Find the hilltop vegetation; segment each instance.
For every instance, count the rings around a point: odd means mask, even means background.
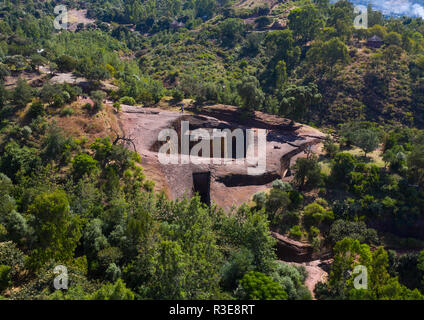
[[[15,299],[310,299],[312,295],[305,286],[307,274],[304,268],[277,261],[270,229],[312,245],[316,253],[330,252],[334,258],[328,281],[314,288],[317,299],[423,299],[424,263],[423,239],[424,229],[424,134],[422,130],[424,105],[424,21],[417,18],[385,19],[380,13],[368,8],[369,29],[354,29],[353,4],[344,0],[331,4],[324,0],[310,1],[262,2],[257,5],[221,0],[160,0],[138,1],[105,0],[88,2],[62,1],[71,10],[87,10],[87,18],[72,30],[56,30],[53,26],[55,1],[7,1],[0,6],[0,296]],[[200,197],[171,201],[162,193],[153,192],[155,182],[147,180],[140,164],[140,155],[126,147],[120,139],[116,116],[122,104],[156,106],[166,97],[172,97],[172,104],[190,98],[199,113],[204,105],[217,103],[237,105],[248,118],[254,109],[276,114],[321,128],[329,134],[323,145],[323,153],[296,160],[291,183],[276,179],[268,193],[255,194],[252,206],[244,205],[230,213],[201,203]],[[369,289],[355,289],[350,272],[359,263],[370,269]],[[68,267],[70,289],[63,291],[53,289],[54,267],[60,264]],[[380,48],[367,47],[366,39],[376,34],[384,41]],[[409,251],[403,255],[394,250]]]

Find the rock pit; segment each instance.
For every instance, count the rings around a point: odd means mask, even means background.
[[[266,190],[275,179],[282,178],[288,180],[289,169],[297,157],[305,156],[305,150],[309,147],[313,148],[324,139],[324,134],[314,128],[293,122],[287,119],[256,112],[254,116],[246,120],[241,120],[238,108],[231,106],[215,105],[202,108],[202,115],[190,114],[154,108],[145,108],[124,106],[119,116],[121,128],[127,137],[131,137],[142,160],[141,164],[147,177],[155,182],[157,191],[163,190],[171,199],[175,199],[193,195],[197,192],[206,204],[214,203],[227,210],[250,201],[252,196],[257,192]],[[266,162],[265,171],[257,175],[248,174],[248,168],[256,166],[235,156],[234,147],[231,158],[227,156],[226,163],[214,163],[219,157],[224,158],[225,154],[215,158],[207,157],[199,152],[200,163],[181,163],[181,159],[188,156],[178,154],[179,164],[162,164],[159,160],[158,151],[164,142],[158,142],[158,136],[162,129],[173,128],[181,139],[181,121],[188,121],[190,132],[200,128],[210,132],[214,129],[240,129],[244,132],[249,129],[256,131],[260,129],[265,129],[266,139]],[[244,142],[244,152],[241,157],[246,156],[246,151],[249,147]],[[211,155],[214,148],[211,142]],[[193,147],[192,141],[189,148]]]

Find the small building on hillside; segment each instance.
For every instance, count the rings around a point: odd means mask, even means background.
[[[367,45],[368,47],[377,48],[381,47],[384,43],[382,39],[379,36],[375,35],[373,36],[367,40]]]

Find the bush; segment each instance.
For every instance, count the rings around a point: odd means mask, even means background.
[[[234,290],[237,286],[238,281],[242,278],[245,273],[254,269],[253,261],[254,257],[251,251],[243,247],[242,249],[233,253],[226,264],[223,267],[221,272],[222,276],[222,286],[227,290]]]
[[[94,172],[98,170],[98,161],[92,158],[90,155],[86,154],[80,154],[75,157],[73,161],[73,175],[76,179],[80,179],[83,175],[87,174],[89,175]]]
[[[116,281],[121,275],[121,271],[119,267],[114,263],[111,263],[106,270],[106,279],[110,280],[111,281]]]
[[[81,108],[89,112],[92,110],[92,105],[89,103],[87,103]]]
[[[115,103],[114,101],[113,107],[118,111],[120,111],[122,108],[120,102],[116,101]]]
[[[14,104],[20,108],[24,108],[27,104],[27,103],[31,101],[33,94],[33,89],[28,85],[26,81],[19,79],[17,82],[17,84],[12,93],[12,100]]]
[[[337,154],[339,150],[339,146],[335,143],[334,143],[333,139],[329,136],[327,136],[323,143],[323,146],[325,151],[330,158],[332,158]]]
[[[137,103],[136,102],[134,98],[127,96],[122,97],[119,101],[122,104],[133,106]]]
[[[5,265],[11,267],[11,277],[13,278],[17,275],[19,271],[23,269],[25,264],[25,257],[21,250],[17,246],[14,242],[10,241],[6,242],[0,242],[0,265]]]
[[[256,204],[256,207],[259,209],[263,208],[265,205],[267,198],[265,192],[258,192],[253,195],[253,200]]]
[[[276,269],[272,274],[271,277],[281,285],[288,295],[288,300],[311,300],[312,298],[311,294],[307,288],[303,284],[307,276],[305,273],[307,273],[305,268],[302,266],[297,266],[282,262],[278,261]]]
[[[0,265],[0,292],[4,291],[4,290],[10,286],[11,286],[11,280],[10,276],[11,268],[10,266],[2,265]]]
[[[39,116],[44,116],[45,114],[45,110],[43,105],[41,101],[37,101],[33,103],[32,103],[27,113],[27,116],[31,119],[37,118]]]
[[[290,183],[282,181],[281,179],[277,179],[272,182],[272,188],[276,188],[286,192],[292,191],[293,189],[293,188]]]
[[[72,116],[74,113],[74,109],[70,107],[66,107],[60,112],[62,113],[60,113],[62,117]]]
[[[304,225],[308,228],[314,227],[315,226],[319,226],[320,223],[324,220],[325,216],[325,211],[326,211],[320,204],[316,203],[311,203],[304,208],[304,212],[303,219]]]
[[[260,272],[250,271],[243,276],[239,283],[238,295],[243,299],[252,300],[287,300],[288,296],[279,283],[275,281],[270,277]]]
[[[301,189],[305,187],[314,188],[319,186],[323,181],[321,173],[321,168],[316,157],[312,157],[308,158],[301,158],[297,159],[296,163],[293,168],[295,169],[294,181],[298,184]]]
[[[302,232],[299,225],[294,225],[289,231],[289,237],[294,239],[299,240],[302,238]]]
[[[182,101],[184,98],[184,92],[182,90],[174,89],[172,93],[172,96],[175,101],[178,102]]]
[[[295,211],[289,211],[287,210],[283,213],[282,218],[282,225],[281,227],[291,228],[293,226],[299,223],[300,217],[299,213]]]
[[[93,110],[94,113],[96,113],[102,109],[103,107],[103,99],[105,99],[106,95],[107,94],[103,91],[99,90],[95,90],[90,93],[90,96],[94,103]]]
[[[118,279],[115,283],[111,284],[105,284],[97,291],[91,296],[91,299],[96,300],[135,300],[135,295],[131,290],[126,288],[125,284],[122,279]]]
[[[148,180],[144,182],[143,187],[146,191],[151,192],[153,192],[155,184],[154,181],[150,180]]]
[[[68,55],[63,55],[59,57],[56,62],[58,67],[59,71],[64,72],[70,72],[74,70],[77,67],[78,61],[72,57]]]
[[[334,222],[331,226],[329,233],[329,238],[333,244],[334,244],[348,237],[361,242],[362,243],[372,244],[374,245],[379,243],[378,236],[376,230],[366,227],[366,224],[362,221],[345,221],[340,219]]]

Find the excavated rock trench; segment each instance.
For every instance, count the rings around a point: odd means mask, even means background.
[[[229,210],[251,200],[254,193],[268,189],[273,181],[280,178],[288,180],[287,173],[297,158],[305,156],[307,147],[313,149],[324,139],[324,134],[311,127],[292,122],[287,119],[256,112],[254,117],[244,121],[239,121],[238,109],[231,106],[217,105],[204,108],[201,115],[192,115],[158,109],[124,106],[119,118],[121,127],[126,136],[132,138],[142,159],[141,163],[148,179],[155,181],[155,191],[165,191],[169,198],[174,199],[191,196],[196,193],[200,195],[202,202],[209,204],[214,203],[225,209]],[[199,160],[210,160],[203,163],[193,163],[192,158],[181,154],[181,146],[178,144],[178,164],[162,164],[159,160],[158,151],[165,142],[158,141],[159,132],[164,129],[171,128],[177,132],[179,141],[181,141],[181,121],[188,121],[190,132],[197,129],[204,129],[210,132],[214,129],[240,129],[245,133],[247,129],[257,130],[266,129],[266,167],[263,173],[256,175],[248,175],[248,168],[256,166],[245,161],[237,162],[246,156],[246,142],[241,158],[237,158],[233,143],[231,160],[226,156],[227,161],[216,164],[212,160],[226,157],[224,153],[217,158],[206,157],[199,153]],[[310,245],[290,239],[272,231],[273,237],[277,239],[276,253],[279,259],[291,263],[304,264],[312,278],[307,280],[307,284],[313,293],[313,287],[325,275],[325,271],[319,267],[321,262],[319,257],[314,254]],[[190,150],[194,145],[198,142],[190,142]],[[211,142],[211,154],[215,142]],[[185,160],[189,163],[181,163]]]
[[[286,174],[296,157],[303,156],[306,148],[318,144],[324,136],[321,132],[311,127],[291,122],[286,119],[257,112],[254,117],[244,121],[239,121],[238,109],[231,106],[216,105],[204,108],[201,115],[191,115],[157,109],[125,106],[119,116],[121,127],[126,136],[132,138],[138,151],[142,158],[142,165],[148,178],[156,182],[156,191],[164,190],[172,200],[186,196],[191,196],[198,192],[206,203],[214,203],[228,210],[251,200],[252,195],[257,192],[266,190],[275,179],[281,178],[285,179]],[[211,132],[215,129],[230,130],[240,129],[245,133],[248,129],[257,131],[261,129],[266,130],[266,164],[264,172],[254,175],[248,173],[248,168],[253,168],[259,164],[245,161],[247,147],[244,140],[244,153],[239,157],[235,156],[234,142],[232,146],[233,150],[231,159],[222,154],[219,158],[200,154],[196,164],[192,158],[181,154],[181,146],[178,144],[178,164],[163,164],[159,162],[158,151],[165,142],[158,141],[159,132],[163,129],[172,128],[177,132],[179,142],[181,138],[181,121],[189,121],[189,132],[201,128]],[[190,149],[198,142],[190,140]],[[213,150],[213,143],[211,139],[211,155]],[[182,163],[184,158],[189,163]],[[222,162],[214,163],[214,159]]]

